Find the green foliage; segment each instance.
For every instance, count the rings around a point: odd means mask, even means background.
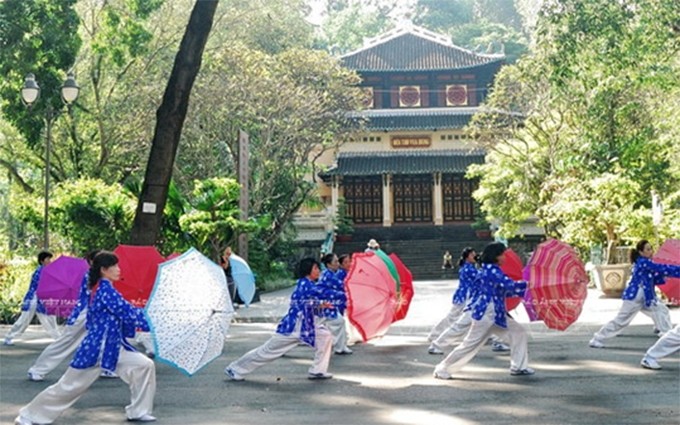
[[[29,285],[31,276],[36,266],[33,262],[15,255],[10,256],[7,252],[0,255],[0,323],[5,323],[9,324],[13,323],[20,312],[21,303]]]
[[[20,131],[30,146],[36,147],[41,140],[41,133],[44,127],[44,119],[48,106],[58,111],[62,106],[60,89],[65,77],[65,73],[73,66],[81,41],[78,35],[79,19],[74,7],[76,0],[64,0],[56,2],[47,1],[6,0],[0,3],[0,73],[3,77],[0,81],[0,109],[4,117]],[[25,76],[29,72],[35,74],[41,89],[41,98],[30,111],[22,103],[20,92]]]
[[[337,211],[335,221],[335,230],[337,234],[342,235],[349,235],[354,233],[354,224],[352,218],[348,215],[347,206],[345,198],[340,197],[338,201]]]
[[[91,179],[81,179],[60,184],[53,192],[50,211],[53,228],[68,240],[70,248],[75,253],[84,253],[96,248],[107,249],[112,249],[119,244],[125,242],[131,225],[136,201],[130,196],[118,185],[108,185],[102,181]]]

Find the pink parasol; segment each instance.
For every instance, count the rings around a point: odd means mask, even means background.
[[[680,265],[680,240],[676,239],[670,239],[665,241],[654,256],[652,261],[660,263],[676,265]],[[668,298],[671,304],[676,305],[680,305],[680,278],[674,278],[668,277],[665,284],[658,285],[658,287]]]
[[[522,269],[523,267],[521,259],[517,253],[510,248],[505,250],[505,261],[500,267],[503,272],[509,277],[515,281],[523,279],[522,274]],[[521,297],[510,297],[505,299],[506,306],[506,310],[510,311],[514,309],[521,303]]]
[[[401,283],[399,291],[397,295],[397,303],[393,321],[401,320],[405,318],[409,309],[411,301],[414,295],[414,291],[412,274],[409,270],[395,253],[391,253],[389,256],[397,270]]]
[[[380,257],[371,253],[358,253],[353,255],[351,268],[345,281],[345,287],[347,295],[347,317],[360,333],[364,341],[384,335],[393,321],[395,309],[397,304],[396,283],[384,262]]]
[[[63,317],[68,317],[77,302],[82,280],[89,267],[87,261],[83,259],[62,255],[54,261],[43,268],[40,277],[36,294],[45,307],[48,314]]]
[[[538,245],[527,266],[529,275],[529,298],[537,316],[551,329],[564,330],[577,320],[581,312],[587,293],[588,277],[583,263],[574,249],[569,245],[555,239],[551,239]]]

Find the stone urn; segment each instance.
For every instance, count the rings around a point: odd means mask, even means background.
[[[593,275],[596,287],[608,297],[620,297],[625,289],[631,274],[631,264],[627,264],[619,264],[601,265],[595,266]]]

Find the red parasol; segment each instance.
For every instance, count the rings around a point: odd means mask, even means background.
[[[414,295],[412,274],[396,254],[392,253],[389,256],[397,270],[401,282],[400,289],[397,295],[397,304],[393,321],[397,321],[405,318],[409,309],[411,301]]]
[[[652,261],[660,263],[676,265],[680,265],[680,240],[676,239],[670,239],[665,241],[654,256]],[[658,287],[668,298],[671,304],[676,305],[680,305],[680,278],[674,278],[668,277],[665,284],[658,285]]]
[[[144,307],[151,293],[156,277],[158,265],[165,260],[154,246],[142,246],[120,245],[113,251],[118,256],[121,275],[121,279],[113,283],[115,287],[121,294],[124,298],[137,307]]]
[[[373,253],[358,253],[353,255],[351,268],[345,281],[345,287],[348,299],[347,306],[347,314],[348,318],[361,334],[364,341],[384,335],[393,321],[397,299],[394,279],[381,258]]]
[[[503,272],[509,277],[515,281],[523,279],[522,274],[522,269],[523,267],[521,259],[516,252],[509,248],[504,251],[505,255],[505,261],[500,267]],[[506,306],[506,310],[510,311],[514,309],[521,303],[521,297],[510,297],[505,299]]]
[[[48,314],[63,317],[68,317],[78,300],[82,281],[85,274],[89,268],[87,261],[83,259],[62,255],[54,261],[43,268],[40,277],[36,294],[45,307]]]
[[[583,263],[574,249],[569,245],[554,238],[538,245],[527,266],[529,274],[529,291],[535,311],[539,319],[543,320],[547,327],[559,330],[564,330],[577,320],[581,312],[587,293],[588,277]]]

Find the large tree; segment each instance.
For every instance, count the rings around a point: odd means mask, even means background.
[[[167,198],[175,157],[179,143],[193,85],[200,68],[204,49],[209,36],[218,2],[217,0],[197,0],[195,4],[181,42],[162,102],[157,112],[157,120],[152,144],[141,193],[129,242],[138,245],[155,245],[161,229],[163,213]]]

